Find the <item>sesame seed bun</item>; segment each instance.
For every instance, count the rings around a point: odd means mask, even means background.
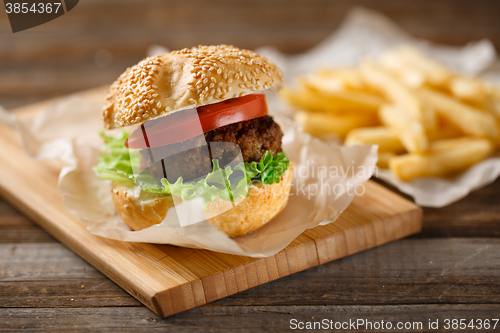
[[[237,199],[234,208],[227,210],[227,205],[230,203],[219,198],[209,203],[205,212],[208,221],[216,228],[232,237],[246,234],[259,228],[267,223],[285,208],[289,198],[290,186],[293,176],[293,165],[290,165],[289,169],[284,173],[279,183],[250,188],[249,197]],[[134,230],[140,230],[162,222],[170,208],[175,205],[171,196],[159,196],[154,194],[143,192],[138,196],[134,194],[137,188],[126,187],[116,183],[112,190],[113,201],[118,212],[124,221]]]
[[[282,73],[273,63],[251,51],[238,49],[232,46],[221,45],[217,46],[201,46],[194,48],[177,51],[145,59],[127,70],[111,85],[103,111],[104,126],[108,129],[129,126],[185,109],[215,103],[269,89],[282,81]]]

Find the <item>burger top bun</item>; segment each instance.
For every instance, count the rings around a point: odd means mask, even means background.
[[[282,81],[282,73],[274,64],[265,58],[253,52],[226,45],[200,46],[196,48],[186,49],[148,58],[129,68],[111,85],[103,110],[103,118],[105,127],[109,129],[139,124],[150,119],[163,116],[181,110],[219,102],[228,99],[242,96],[269,89]]]

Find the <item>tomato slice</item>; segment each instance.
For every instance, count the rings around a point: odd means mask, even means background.
[[[195,109],[183,110],[176,113],[148,121],[132,132],[125,144],[126,147],[136,149],[156,147],[167,145],[183,141],[221,127],[231,124],[265,116],[268,111],[264,94],[254,94],[227,100],[218,103],[202,106]]]

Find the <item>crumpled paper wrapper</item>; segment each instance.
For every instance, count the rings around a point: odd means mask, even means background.
[[[96,133],[102,128],[101,105],[79,95],[74,95],[57,102],[41,112],[33,119],[26,121],[17,120],[15,115],[0,110],[0,120],[17,129],[22,138],[26,151],[36,159],[59,159],[64,165],[60,174],[58,186],[64,202],[71,212],[78,216],[91,233],[104,237],[125,241],[157,243],[204,249],[238,255],[261,257],[273,255],[281,250],[306,229],[333,222],[351,202],[358,187],[371,177],[377,161],[377,150],[375,146],[344,147],[323,142],[304,133],[291,121],[278,115],[274,118],[284,130],[283,149],[295,163],[295,174],[287,207],[275,219],[253,233],[233,238],[219,231],[205,220],[182,228],[176,215],[169,212],[162,223],[140,231],[132,231],[116,212],[111,196],[111,182],[98,180],[92,168],[97,162],[102,142]],[[202,204],[196,199],[176,205],[176,209],[201,214]],[[327,175],[318,171],[324,168],[330,171]]]
[[[487,68],[492,65],[496,58],[496,53],[491,41],[485,40],[470,43],[462,47],[452,47],[432,44],[426,41],[413,38],[384,16],[376,12],[361,8],[355,8],[349,14],[339,29],[317,46],[302,54],[291,56],[287,56],[272,48],[263,48],[256,51],[275,62],[284,72],[286,83],[291,84],[297,76],[311,73],[320,68],[355,66],[366,56],[377,57],[382,52],[388,48],[403,44],[411,44],[453,70],[466,75],[480,75],[489,80],[500,84],[500,72]],[[396,177],[388,169],[379,169],[375,176],[394,186],[404,193],[411,195],[418,205],[430,207],[443,207],[459,200],[472,191],[492,183],[500,174],[500,159],[497,155],[479,163],[457,176],[448,178],[424,177],[407,182],[402,181]],[[285,105],[275,97],[270,102],[275,109],[290,117],[290,107]]]

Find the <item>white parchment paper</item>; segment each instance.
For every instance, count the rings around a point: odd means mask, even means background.
[[[358,64],[363,57],[370,56],[375,57],[388,48],[403,44],[412,44],[426,54],[438,60],[455,71],[469,75],[481,75],[491,81],[500,83],[500,72],[492,70],[492,65],[496,58],[496,52],[491,42],[487,40],[472,42],[462,47],[453,47],[438,45],[422,40],[416,39],[405,32],[387,18],[379,13],[361,8],[355,8],[349,14],[339,29],[317,46],[300,55],[287,56],[272,48],[263,48],[256,51],[271,59],[283,70],[286,82],[292,84],[296,76],[314,72],[319,68],[354,66]],[[433,207],[443,207],[461,199],[466,196],[469,192],[491,183],[500,175],[500,159],[497,155],[481,162],[459,175],[452,178],[423,177],[407,182],[403,182],[386,169],[380,169],[377,174],[379,178],[396,187],[401,191],[412,196],[418,205]],[[275,109],[290,116],[290,108],[276,98],[271,101]]]
[[[37,159],[58,159],[65,163],[59,177],[59,189],[66,206],[81,219],[91,233],[104,237],[127,241],[158,243],[205,249],[233,254],[260,257],[269,256],[281,250],[306,229],[334,221],[353,199],[357,188],[370,178],[375,169],[377,154],[375,146],[344,147],[325,143],[301,132],[295,124],[277,114],[276,119],[284,131],[283,148],[295,164],[295,173],[288,205],[279,215],[265,226],[250,234],[230,239],[205,220],[182,228],[175,214],[168,214],[162,223],[140,231],[132,231],[122,220],[116,212],[111,197],[111,182],[98,180],[91,168],[97,163],[102,142],[96,133],[102,128],[101,106],[82,96],[75,95],[57,102],[41,112],[33,120],[21,121],[4,110],[0,110],[0,120],[17,129],[23,139],[23,143],[27,152]],[[194,199],[175,207],[194,214],[202,213],[202,204]]]

